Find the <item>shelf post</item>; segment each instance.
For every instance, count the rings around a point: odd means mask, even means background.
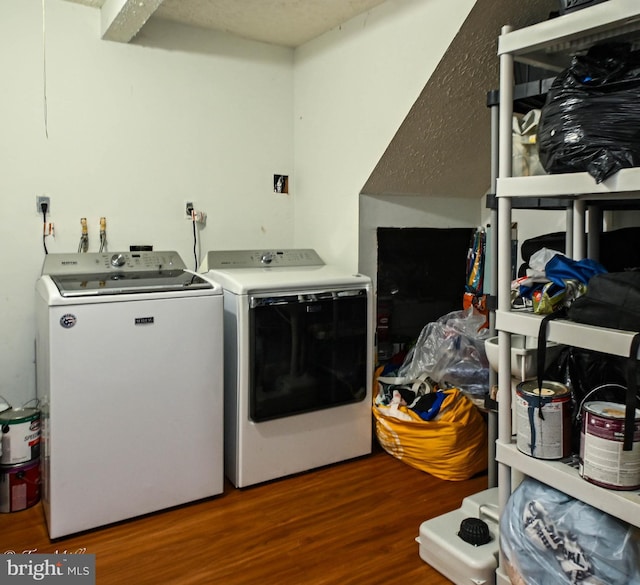
[[[587,219],[588,223],[587,236],[587,257],[600,261],[600,235],[603,230],[603,215],[602,208],[597,204],[587,206]]]
[[[566,234],[565,249],[564,251],[568,258],[573,258],[573,253],[574,231],[573,229],[574,223],[573,202],[570,202],[566,209],[565,214],[565,230]]]
[[[510,177],[512,172],[513,73],[514,62],[513,55],[504,52],[500,55],[499,118],[499,144],[498,177]],[[510,295],[511,281],[511,202],[509,197],[497,197],[498,209],[498,296],[498,311],[509,311],[511,303]],[[510,334],[505,331],[498,331],[499,360],[498,375],[498,443],[510,443],[511,413],[511,393]],[[498,485],[500,510],[504,509],[511,491],[511,476],[509,467],[503,464],[498,465]],[[513,28],[507,25],[502,28],[502,34],[508,34]]]
[[[586,205],[584,200],[578,200],[573,200],[573,235],[572,242],[573,242],[572,259],[579,260],[586,258],[585,234],[586,224]]]

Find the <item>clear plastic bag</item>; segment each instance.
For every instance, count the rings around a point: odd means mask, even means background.
[[[436,321],[426,325],[421,332],[416,344],[408,354],[398,372],[398,376],[413,379],[425,374],[440,384],[454,386],[468,393],[481,395],[488,393],[489,379],[489,364],[486,354],[484,342],[490,335],[488,329],[482,328],[486,318],[471,307],[466,310],[448,313]]]
[[[512,494],[501,517],[500,526],[500,545],[506,559],[506,571],[513,584],[540,585],[640,585],[640,559],[637,529],[593,507],[532,479],[527,477]]]
[[[512,122],[512,143],[513,147],[512,160],[512,176],[523,176],[544,175],[545,171],[540,162],[538,153],[537,142],[537,129],[539,122],[541,113],[540,109],[533,109],[523,116],[514,115]]]
[[[540,160],[546,171],[550,173],[588,172],[599,184],[622,168],[640,166],[640,56],[640,51],[630,51],[630,45],[625,43],[612,43],[593,46],[587,54],[573,57],[570,67],[557,76],[548,92],[546,102],[542,109],[537,136]]]

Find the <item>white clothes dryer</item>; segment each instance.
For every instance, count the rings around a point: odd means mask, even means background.
[[[324,263],[314,250],[259,250],[209,251],[204,267],[210,277],[224,288],[225,417],[225,472],[236,487],[244,487],[371,453],[372,442],[371,392],[373,359],[373,314],[370,279],[360,274],[352,274]]]
[[[207,278],[187,270],[177,252],[127,252],[119,253],[47,254],[41,275],[36,284],[37,335],[36,339],[37,393],[42,414],[42,497],[50,539],[55,538],[223,493],[222,289]]]

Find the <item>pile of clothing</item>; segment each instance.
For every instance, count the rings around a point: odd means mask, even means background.
[[[398,418],[405,420],[412,420],[397,407],[403,406],[413,411],[423,420],[427,421],[432,420],[438,415],[445,396],[437,382],[423,374],[411,384],[394,385],[398,378],[382,376],[378,378],[378,393],[375,398],[375,405],[389,407],[389,412],[394,414]]]
[[[564,307],[568,307],[574,300],[585,293],[590,278],[596,274],[608,272],[599,262],[591,259],[573,260],[560,252],[546,248],[542,248],[533,254],[529,261],[529,266],[526,270],[526,275],[518,278],[512,282],[512,308],[531,310],[538,314],[550,314]]]

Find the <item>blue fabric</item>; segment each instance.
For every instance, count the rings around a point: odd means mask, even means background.
[[[560,287],[564,289],[566,280],[575,280],[587,284],[591,277],[599,273],[608,272],[601,264],[594,260],[590,259],[584,259],[577,261],[557,253],[547,263],[545,267],[545,274],[548,279]]]
[[[442,404],[446,396],[444,392],[439,391],[434,393],[435,397],[430,407],[425,411],[420,409],[419,402],[413,409],[423,420],[427,421],[431,420],[435,418],[439,412]]]

